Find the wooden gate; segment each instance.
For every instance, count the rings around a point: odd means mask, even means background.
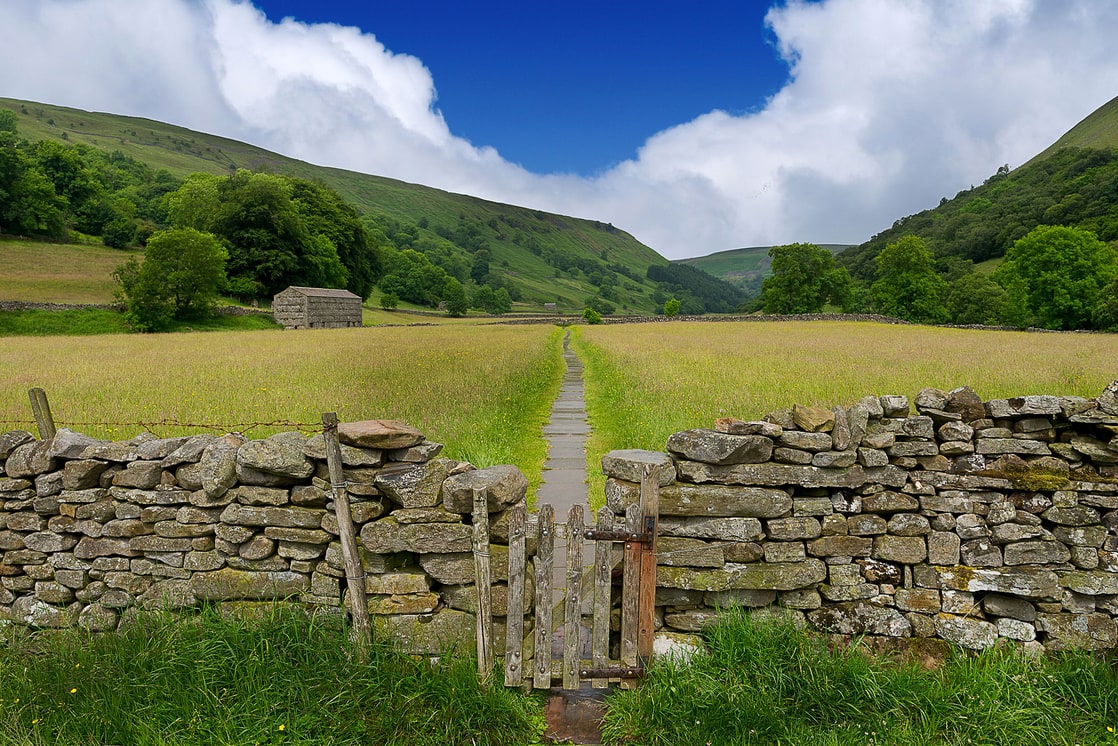
[[[505,636],[504,685],[531,688],[549,688],[558,681],[564,689],[577,689],[588,679],[594,688],[606,688],[611,681],[620,681],[623,688],[634,687],[652,653],[656,575],[656,537],[658,526],[659,466],[646,466],[641,479],[640,503],[628,507],[624,525],[616,526],[613,512],[608,508],[600,509],[596,528],[586,529],[582,505],[571,507],[567,523],[566,587],[562,590],[562,620],[554,620],[553,571],[556,530],[552,505],[540,506],[534,567],[535,583],[533,657],[525,657],[524,618],[527,557],[527,517],[523,506],[511,510],[509,528],[508,598]],[[493,630],[487,506],[484,491],[474,492],[474,551],[478,593],[477,632],[479,675],[486,680],[493,669]],[[615,543],[623,544],[620,578],[621,623],[618,639],[619,659],[611,659],[610,619],[614,589]],[[583,598],[590,602],[590,658],[582,654]],[[594,541],[592,584],[584,583],[583,550],[585,541]],[[559,629],[562,635],[562,659],[553,658],[553,637]]]

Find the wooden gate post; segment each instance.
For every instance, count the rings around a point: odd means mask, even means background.
[[[570,508],[567,526],[568,532],[567,559],[567,582],[564,621],[564,644],[563,689],[578,689],[579,685],[581,629],[582,573],[584,515],[582,505],[576,504]]]
[[[509,569],[508,604],[506,620],[506,640],[504,681],[506,686],[520,686],[523,681],[523,635],[526,559],[526,507],[522,501],[509,510]]]
[[[539,689],[548,689],[551,685],[552,666],[551,662],[552,604],[552,576],[554,549],[554,509],[549,503],[540,507],[538,531],[538,547],[535,562],[535,607],[536,611],[534,653],[534,688]]]
[[[46,393],[42,388],[33,388],[28,391],[33,414],[41,440],[47,440],[54,437],[56,430]]]
[[[356,547],[356,535],[351,513],[337,432],[338,420],[335,412],[322,414],[327,462],[342,552],[346,571],[349,605],[354,627],[352,636],[362,660],[366,657],[371,641],[371,631],[367,600],[367,589],[364,568]]]
[[[474,556],[477,599],[476,630],[478,677],[483,684],[488,683],[493,668],[492,635],[491,574],[489,548],[489,524],[486,489],[473,489],[473,530],[472,547]]]
[[[658,526],[660,465],[656,464],[645,465],[640,488],[640,500],[641,532],[650,535],[650,540],[640,544],[640,563],[638,641],[638,654],[644,664],[651,655],[653,648],[655,623],[654,616],[656,584],[656,545]]]

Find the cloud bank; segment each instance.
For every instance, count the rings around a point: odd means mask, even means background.
[[[246,0],[5,0],[0,10],[5,42],[0,48],[0,95],[157,119],[246,141],[315,163],[382,175],[506,202],[611,222],[672,259],[738,247],[799,241],[860,243],[893,222],[987,178],[1002,164],[1021,165],[1098,106],[1118,95],[1118,59],[1111,50],[1118,33],[1118,4],[1079,0],[825,0],[777,5],[766,19],[791,75],[785,87],[756,111],[737,116],[716,110],[657,134],[642,145],[637,156],[594,177],[532,173],[503,159],[496,149],[459,138],[437,108],[436,83],[420,59],[385,48],[372,33],[331,24],[273,23]]]

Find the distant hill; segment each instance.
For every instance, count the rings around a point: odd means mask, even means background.
[[[1118,242],[1118,97],[1092,113],[1044,151],[1017,169],[1000,168],[981,185],[963,190],[950,199],[944,197],[938,206],[898,219],[892,226],[859,245],[848,249],[837,256],[839,264],[848,268],[852,275],[868,282],[875,278],[874,259],[886,245],[910,234],[923,238],[944,269],[951,263],[970,260],[988,273],[1014,243],[1038,225],[1062,225],[1089,229],[1103,241]]]
[[[17,113],[19,136],[33,141],[53,139],[124,153],[156,169],[163,169],[180,178],[194,172],[229,174],[241,168],[318,180],[333,188],[357,208],[368,225],[381,231],[398,248],[415,248],[440,265],[469,268],[477,251],[488,250],[490,271],[501,274],[519,289],[523,300],[530,304],[557,303],[561,310],[580,311],[591,298],[605,298],[620,311],[650,312],[657,310],[663,289],[646,275],[650,266],[667,266],[669,261],[624,231],[609,224],[498,203],[387,178],[310,164],[230,139],[146,119],[94,112],[0,97],[0,105]]]
[[[770,274],[771,260],[768,254],[771,246],[762,246],[727,250],[701,257],[678,260],[677,263],[693,266],[740,288],[747,294],[753,296],[759,294],[762,280]],[[820,244],[820,246],[836,254],[851,247],[845,244]]]

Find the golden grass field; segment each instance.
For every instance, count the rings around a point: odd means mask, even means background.
[[[903,394],[912,397],[926,386],[947,390],[967,384],[985,400],[1028,394],[1097,396],[1110,381],[1118,378],[1118,335],[1008,332],[854,322],[677,322],[579,327],[572,343],[586,365],[587,404],[593,430],[588,446],[592,498],[601,492],[600,455],[618,447],[663,450],[671,433],[698,427],[712,427],[715,419],[726,415],[751,420],[794,404],[831,406],[851,404],[866,395]]]
[[[47,390],[57,422],[92,435],[123,439],[164,418],[237,430],[254,422],[291,421],[315,432],[323,411],[337,411],[341,419],[395,418],[413,424],[447,447],[447,455],[483,465],[514,463],[537,485],[547,450],[540,433],[561,379],[560,329],[553,326],[506,326],[469,323],[412,327],[76,337],[9,337],[0,342],[0,430],[32,427],[27,389],[38,386]],[[663,449],[671,432],[710,425],[720,415],[752,419],[797,403],[828,406],[851,403],[868,394],[915,394],[926,385],[946,390],[968,384],[984,399],[1040,393],[1094,397],[1118,374],[1118,335],[997,332],[855,322],[670,322],[577,327],[572,342],[586,364],[587,406],[593,430],[587,450],[592,500],[601,493],[600,456],[615,448]],[[150,428],[160,436],[206,430],[155,425]],[[251,428],[249,437],[260,437],[292,426]]]
[[[27,391],[35,386],[46,389],[57,424],[99,437],[126,439],[145,429],[137,423],[172,419],[239,431],[245,424],[283,420],[304,424],[307,432],[321,431],[321,413],[336,410],[341,420],[396,418],[422,429],[431,440],[445,443],[447,455],[483,465],[518,463],[536,484],[547,452],[540,433],[561,380],[560,330],[550,326],[434,326],[425,327],[74,337],[9,337],[0,343],[0,431],[21,427],[34,431]],[[198,428],[151,426],[158,435],[207,432]],[[253,428],[246,434],[255,438],[295,427],[283,426]]]

